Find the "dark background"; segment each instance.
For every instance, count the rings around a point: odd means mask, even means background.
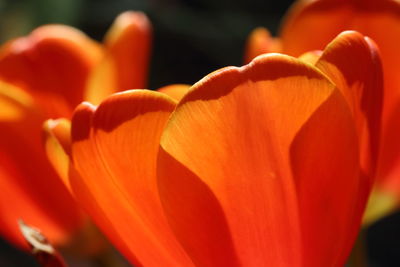
[[[152,22],[154,31],[154,37],[149,86],[152,90],[171,83],[194,83],[210,72],[219,68],[230,65],[241,65],[245,38],[250,31],[257,26],[266,26],[274,32],[282,15],[293,1],[289,0],[272,1],[254,0],[239,1],[229,0],[66,0],[7,0],[2,6],[0,29],[0,40],[3,41],[12,37],[25,34],[37,26],[47,23],[63,23],[75,26],[85,32],[94,39],[101,40],[116,16],[126,10],[141,10],[147,14]]]
[[[273,34],[277,32],[281,18],[293,1],[289,0],[272,1],[254,0],[147,0],[5,0],[0,0],[0,41],[27,34],[34,28],[40,25],[48,23],[63,23],[77,27],[93,38],[100,41],[116,16],[126,10],[140,10],[145,12],[152,22],[154,31],[153,48],[149,81],[149,89],[154,89],[173,83],[183,83],[192,84],[216,69],[230,65],[242,65],[244,46],[248,33],[257,26],[266,26]],[[366,232],[366,248],[368,260],[371,266],[400,266],[400,213],[396,213],[372,225]],[[0,239],[0,267],[37,266],[29,256],[12,248]]]

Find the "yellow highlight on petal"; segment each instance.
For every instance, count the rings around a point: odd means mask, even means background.
[[[45,147],[47,156],[52,165],[65,185],[71,193],[69,179],[69,171],[70,161],[69,157],[70,141],[70,131],[71,125],[70,121],[66,119],[61,119],[53,120],[49,119],[44,123],[43,128],[45,139]]]
[[[84,98],[84,100],[97,105],[105,98],[111,94],[117,92],[117,80],[115,70],[116,72],[115,64],[111,56],[105,56],[102,62],[98,64],[89,77]]]
[[[315,50],[304,53],[297,58],[304,62],[312,65],[316,65],[315,64],[319,59],[322,54],[322,51],[318,50]]]
[[[398,201],[395,195],[385,192],[385,193],[376,189],[375,189],[370,196],[363,219],[363,227],[367,227],[378,220],[388,215],[398,209]]]
[[[23,119],[28,109],[34,105],[34,102],[31,96],[21,89],[17,87],[7,83],[0,81],[0,121],[15,121]]]

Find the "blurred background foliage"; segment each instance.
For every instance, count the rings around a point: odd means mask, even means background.
[[[139,10],[145,12],[149,17],[153,25],[154,34],[149,89],[154,89],[173,83],[183,83],[192,84],[207,74],[219,68],[231,65],[237,66],[242,65],[245,40],[250,31],[258,26],[267,27],[273,34],[277,33],[281,19],[293,0],[185,0],[0,0],[0,42],[3,43],[9,39],[28,34],[31,30],[40,25],[51,23],[59,23],[71,25],[78,28],[94,39],[101,41],[104,35],[117,15],[126,10]],[[365,249],[369,264],[373,267],[386,266],[400,266],[400,213],[396,213],[381,220],[370,227],[366,232],[366,244]],[[16,250],[0,239],[0,266],[37,266],[29,256]]]

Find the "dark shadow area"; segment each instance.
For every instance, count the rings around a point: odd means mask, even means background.
[[[39,267],[34,258],[31,256],[13,247],[5,241],[2,239],[0,239],[0,266],[5,267]]]
[[[370,264],[370,267],[395,267],[400,266],[400,212],[397,212],[380,220],[374,224],[368,229],[366,233],[367,247],[367,253]]]

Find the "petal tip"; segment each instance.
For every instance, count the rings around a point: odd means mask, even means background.
[[[144,89],[136,89],[132,90],[129,90],[113,94],[102,102],[99,106],[93,118],[93,128],[100,128],[106,131],[110,131],[124,122],[132,119],[142,114],[155,111],[168,112],[172,112],[176,105],[176,102],[170,97],[162,93]]]
[[[77,107],[74,112],[72,119],[71,126],[71,138],[73,142],[80,141],[88,138],[90,134],[91,125],[92,121],[92,117],[96,109],[97,108],[88,102],[84,102],[77,106]]]

